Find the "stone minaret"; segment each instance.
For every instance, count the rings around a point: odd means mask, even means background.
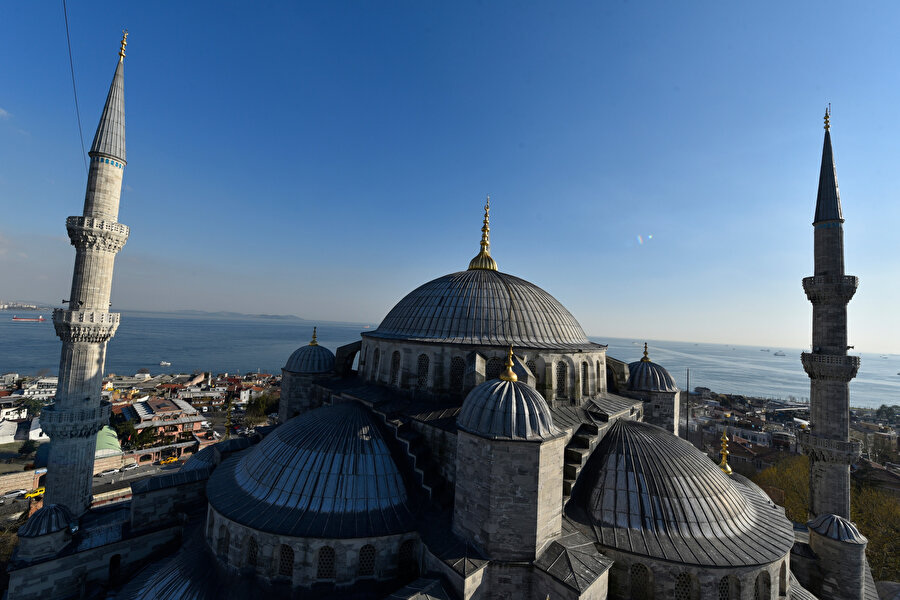
[[[118,62],[103,112],[89,155],[91,159],[83,215],[67,217],[66,225],[76,256],[68,309],[55,309],[53,315],[55,329],[62,342],[58,385],[54,404],[44,409],[40,418],[42,427],[52,440],[48,464],[45,504],[62,504],[77,518],[90,507],[96,434],[109,421],[110,405],[100,399],[107,341],[114,335],[119,323],[120,314],[108,312],[115,255],[127,241],[130,228],[117,222],[123,171],[126,162],[124,108],[124,62],[127,31],[123,36]]]
[[[850,483],[849,466],[860,456],[860,443],[849,438],[849,382],[858,372],[860,357],[847,355],[847,304],[855,293],[858,283],[857,277],[845,275],[844,266],[842,213],[833,157],[829,125],[830,111],[826,111],[824,143],[814,223],[814,276],[803,278],[804,290],[813,307],[812,352],[802,353],[802,364],[810,379],[810,432],[802,435],[799,442],[810,458],[810,513],[812,518],[831,514],[850,519]]]

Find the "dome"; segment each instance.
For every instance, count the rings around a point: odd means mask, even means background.
[[[835,514],[824,514],[809,522],[808,525],[811,530],[824,537],[853,544],[865,544],[868,540],[859,531],[853,523]]]
[[[316,337],[316,328],[314,328],[313,336],[311,342],[307,345],[299,348],[291,354],[284,368],[285,371],[301,374],[312,374],[327,373],[333,371],[335,358],[334,354],[328,349],[318,345]]]
[[[35,537],[47,534],[54,533],[67,528],[74,520],[70,512],[65,506],[57,504],[49,504],[36,511],[18,531],[18,536],[26,538]]]
[[[208,484],[207,496],[212,507],[227,518],[251,528],[276,534],[300,537],[349,538],[388,535],[411,530],[412,522],[404,482],[378,427],[368,411],[356,403],[348,402],[319,408],[297,417],[278,427],[254,448],[226,459],[213,473]]]
[[[557,349],[595,349],[597,345],[590,342],[579,324],[566,308],[548,293],[530,282],[492,269],[473,268],[435,279],[417,288],[401,300],[387,315],[376,330],[364,333],[365,337],[427,342]]]
[[[629,391],[642,392],[679,392],[674,380],[667,370],[649,359],[646,342],[645,342],[643,359],[628,364],[629,372],[629,378],[626,386]]]
[[[522,382],[496,379],[478,385],[467,395],[457,419],[457,424],[460,429],[485,438],[515,440],[541,441],[555,437],[560,433],[554,426],[548,405],[538,391]]]
[[[629,553],[682,563],[707,566],[742,566],[766,564],[782,559],[791,549],[794,535],[791,524],[771,502],[725,475],[713,461],[686,441],[658,427],[640,422],[620,419],[614,423],[593,452],[579,478],[573,496],[576,505],[593,525],[600,544]]]

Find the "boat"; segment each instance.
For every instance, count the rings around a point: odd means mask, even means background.
[[[159,366],[163,366],[163,367],[167,366],[171,366],[171,362],[165,361],[160,361]]]
[[[43,322],[47,320],[41,315],[37,318],[32,318],[13,316],[11,321],[24,322]]]
[[[770,349],[761,349],[760,351],[766,352],[770,352]]]
[[[776,351],[776,352],[772,354],[775,356],[786,356],[786,354],[784,352],[780,351]]]

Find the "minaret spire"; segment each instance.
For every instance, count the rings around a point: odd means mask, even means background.
[[[498,271],[497,262],[490,256],[490,230],[489,223],[490,197],[488,194],[484,210],[483,226],[481,229],[482,235],[480,245],[480,252],[470,261],[469,270],[473,270],[477,269]]]
[[[801,435],[799,440],[804,452],[810,456],[810,515],[814,518],[828,513],[850,519],[850,486],[849,467],[860,455],[860,443],[849,438],[849,381],[856,376],[860,362],[859,357],[847,355],[847,305],[857,289],[859,279],[844,274],[843,222],[830,134],[830,106],[825,112],[825,132],[814,223],[814,276],[803,278],[804,291],[813,306],[812,351],[801,354],[802,365],[810,378],[810,431]]]
[[[128,239],[129,228],[117,221],[125,159],[124,98],[124,49],[126,42],[123,36],[116,69],[90,153],[91,161],[82,216],[67,217],[66,224],[70,240],[76,251],[75,264],[67,308],[55,309],[52,315],[55,329],[62,342],[58,385],[53,404],[42,411],[40,424],[52,441],[48,462],[45,504],[64,504],[77,518],[90,508],[96,433],[109,422],[110,404],[102,400],[101,391],[107,341],[114,335],[119,323],[120,314],[108,312],[115,255]]]
[[[721,439],[721,452],[720,450],[721,460],[719,466],[722,471],[727,475],[732,474],[732,469],[728,463],[727,458],[730,453],[728,449],[728,445],[727,426],[723,429],[723,433]]]

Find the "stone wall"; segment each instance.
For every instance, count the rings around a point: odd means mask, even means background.
[[[38,487],[41,474],[39,476],[35,470],[27,470],[0,475],[0,494],[10,491],[20,489],[25,489],[30,491]]]
[[[454,570],[442,560],[433,554],[426,546],[423,551],[423,563],[425,572],[435,572],[440,574],[449,582],[456,597],[466,600],[489,598],[489,584],[487,578],[487,566],[475,570],[465,577]]]
[[[205,501],[207,477],[196,481],[148,491],[133,493],[131,504],[131,525],[134,530],[139,530],[156,526],[161,522],[175,518],[177,513],[192,505]]]
[[[457,438],[455,434],[413,419],[409,422],[412,428],[423,436],[435,462],[439,466],[441,476],[452,484],[456,478],[456,464]]]

